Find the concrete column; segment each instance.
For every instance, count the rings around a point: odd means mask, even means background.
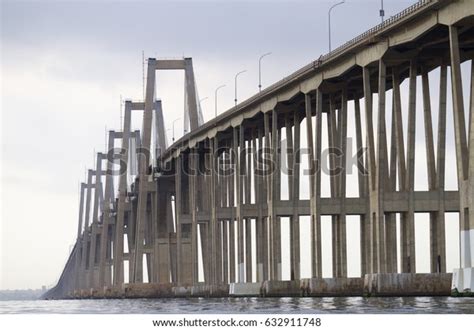
[[[363,77],[364,93],[366,129],[367,164],[368,174],[367,190],[368,196],[372,195],[375,189],[376,180],[375,179],[376,170],[375,159],[375,149],[373,123],[373,103],[371,86],[370,81],[370,69],[367,67],[363,67]],[[368,240],[370,243],[370,257],[368,261],[368,268],[369,273],[373,273],[377,272],[377,248],[375,230],[375,221],[372,211],[372,204],[369,197],[369,209],[370,209],[368,225],[369,225],[369,235]]]
[[[236,283],[235,264],[235,234],[234,215],[236,207],[235,200],[235,184],[234,186],[236,175],[237,143],[237,133],[234,127],[233,133],[233,137],[232,146],[229,150],[229,156],[231,167],[231,174],[229,177],[229,204],[231,208],[231,218],[227,221],[229,221],[229,281],[231,283]]]
[[[217,264],[216,271],[216,283],[222,283],[223,277],[223,257],[222,250],[223,252],[222,239],[222,221],[218,219],[217,223],[216,232],[217,230],[216,239],[216,266]]]
[[[460,59],[460,53],[458,35],[458,27],[450,25],[449,30],[450,42],[452,94],[457,166],[458,180],[458,184],[460,196],[460,269],[453,270],[453,289],[461,292],[465,291],[470,292],[474,292],[474,179],[474,99],[474,67],[471,71],[471,80],[468,131],[469,129],[469,145],[466,136],[466,131]]]
[[[361,119],[360,101],[357,97],[354,101],[355,113],[355,119],[356,141],[358,165],[358,181],[359,197],[367,197],[367,190],[366,179],[364,174],[365,168],[365,163],[363,157],[362,132]],[[370,214],[360,215],[360,243],[361,265],[361,277],[368,273],[369,250],[370,246],[368,242],[369,234],[369,227],[368,225]]]
[[[272,181],[271,176],[273,169],[269,168],[269,163],[264,164],[265,168],[265,174],[267,197],[267,216],[266,223],[268,236],[267,240],[268,258],[268,280],[277,280],[277,272],[276,270],[277,266],[274,257],[274,211],[272,199]],[[264,115],[265,145],[265,153],[271,153],[271,159],[273,165],[273,157],[274,153],[272,147],[270,133],[270,115],[267,111]]]
[[[314,196],[315,202],[313,203],[314,211],[313,209],[312,234],[312,277],[322,278],[322,262],[321,217],[320,204],[321,206],[321,166],[322,158],[321,160],[322,144],[322,119],[323,97],[322,91],[318,88],[316,91],[316,124],[315,131],[316,129],[315,140],[315,162],[314,185]]]
[[[190,195],[189,193],[190,213],[192,218],[191,231],[191,252],[192,274],[192,281],[195,286],[198,282],[198,252],[197,229],[198,224],[197,213],[197,192],[198,162],[198,152],[197,148],[192,148],[189,157],[189,165],[190,171],[188,172],[190,188],[189,187]]]
[[[252,240],[251,242],[252,237],[251,222],[252,218],[246,218],[245,221],[245,253],[246,275],[246,282],[252,282],[252,262],[253,264],[252,257]]]
[[[244,128],[242,125],[238,129],[234,127],[234,144],[236,155],[235,153],[236,160],[235,158],[236,169],[235,173],[236,177],[236,211],[237,233],[238,266],[238,282],[242,284],[245,280],[244,248],[243,217],[242,211],[243,199],[243,167],[245,164],[244,151],[245,153]]]
[[[393,108],[394,114],[396,145],[396,152],[398,175],[398,185],[399,191],[406,191],[406,171],[405,150],[402,115],[402,109],[400,87],[400,79],[398,70],[394,67],[392,70],[393,98],[394,103]],[[402,263],[401,271],[406,272],[408,256],[408,229],[406,218],[406,213],[400,213],[400,250]]]
[[[195,81],[192,60],[191,58],[184,58],[185,66],[185,98],[186,104],[184,118],[189,118],[189,125],[191,131],[195,130],[199,125],[198,102]],[[187,127],[187,123],[185,123],[185,128]],[[188,112],[186,114],[186,107]],[[185,134],[188,132],[184,132]]]
[[[259,158],[262,146],[261,134],[261,130],[259,128],[258,131],[254,132],[252,143],[252,149],[253,153],[252,156],[253,160],[254,176],[254,184],[255,202],[257,209],[257,217],[255,221],[256,239],[256,276],[257,282],[262,282],[264,278],[263,269],[264,259],[263,249],[264,245],[263,238],[263,234],[264,226],[263,228],[262,191],[262,184],[263,184]],[[258,142],[258,150],[257,147],[257,140]]]
[[[107,264],[107,250],[110,245],[109,234],[109,225],[111,221],[111,207],[113,189],[111,190],[113,183],[113,160],[108,157],[113,155],[108,153],[114,150],[115,131],[109,131],[108,138],[108,147],[106,159],[107,161],[106,181],[105,183],[104,210],[103,214],[100,250],[99,267],[99,272],[98,287],[101,288],[105,286],[109,286],[111,283],[111,278],[106,278],[106,274],[111,274],[105,269],[111,267]]]
[[[98,276],[98,269],[96,269],[96,265],[98,261],[97,254],[97,247],[99,246],[98,237],[100,232],[99,227],[99,208],[101,189],[101,185],[102,167],[101,169],[102,160],[106,157],[101,153],[97,153],[96,161],[95,182],[94,189],[95,191],[94,196],[93,217],[91,227],[91,241],[89,255],[89,278],[88,283],[90,288],[96,288],[97,284]]]
[[[386,66],[382,58],[379,62],[378,95],[378,114],[377,147],[376,185],[376,193],[370,198],[375,200],[370,202],[374,204],[372,209],[376,217],[376,242],[378,246],[377,261],[377,273],[386,273],[387,269],[387,255],[385,237],[385,217],[383,204],[385,189],[388,183],[388,163],[386,131],[386,119],[385,115],[386,101]]]
[[[120,286],[124,281],[124,268],[123,264],[124,244],[124,224],[127,188],[128,163],[131,119],[131,101],[126,101],[124,106],[125,110],[124,117],[124,126],[123,130],[120,160],[120,171],[118,193],[118,200],[116,221],[115,228],[113,261],[114,269],[113,282],[115,286]]]
[[[228,243],[228,222],[227,220],[223,220],[221,221],[222,225],[222,244],[223,250],[222,248],[223,262],[223,277],[222,281],[225,285],[229,283],[229,276],[228,272],[229,266]]]
[[[285,119],[286,136],[287,144],[288,184],[289,198],[292,202],[292,216],[290,219],[290,277],[292,280],[300,278],[300,239],[299,216],[298,210],[299,192],[299,181],[300,177],[299,168],[299,143],[300,139],[299,124],[299,118],[296,111],[293,116],[295,131],[295,138],[293,141],[292,122],[289,113]]]
[[[416,273],[415,243],[414,208],[414,187],[415,165],[415,150],[416,112],[416,88],[417,66],[415,60],[411,60],[410,65],[409,92],[408,123],[407,152],[407,171],[405,189],[408,193],[408,211],[402,219],[406,237],[406,255],[402,254],[403,258],[402,263],[402,272]]]
[[[132,265],[134,270],[133,275],[132,282],[137,283],[143,282],[143,252],[145,248],[145,220],[147,209],[148,191],[148,170],[150,159],[151,136],[153,111],[155,100],[155,89],[156,59],[148,59],[147,79],[145,101],[145,107],[143,115],[143,121],[141,143],[142,152],[136,156],[140,155],[139,160],[139,166],[138,179],[139,177],[138,194],[137,219],[136,228],[135,250],[132,256]]]
[[[274,205],[277,202],[281,200],[281,153],[280,154],[281,146],[281,130],[278,126],[278,121],[276,113],[274,116],[272,114],[272,149],[274,154],[273,157],[275,167],[273,171],[272,186],[272,197]],[[277,279],[280,280],[282,279],[282,265],[281,242],[281,217],[275,214],[274,219],[274,257],[276,265],[276,271]],[[273,128],[274,127],[277,129],[273,130]]]
[[[386,262],[387,266],[386,273],[398,273],[397,260],[397,247],[396,224],[396,213],[392,212],[386,213],[385,218],[386,255],[387,254]],[[391,121],[392,125],[391,129],[390,156],[390,164],[388,170],[388,175],[389,183],[387,186],[387,191],[395,192],[397,189],[396,183],[397,179],[397,158],[396,135],[396,113],[394,109],[394,100],[392,96],[392,116]]]
[[[431,106],[429,82],[428,72],[424,71],[422,74],[422,86],[424,113],[425,142],[427,162],[428,184],[430,191],[436,190],[436,166],[434,150],[433,131],[431,113]],[[430,272],[435,273],[439,271],[440,255],[438,247],[439,239],[437,231],[438,229],[438,218],[439,212],[430,212]]]
[[[175,158],[175,208],[176,230],[176,258],[177,278],[177,282],[178,286],[182,286],[184,281],[183,266],[182,239],[182,202],[183,198],[182,191],[182,157],[181,155]]]
[[[330,109],[327,116],[328,118],[327,122],[328,128],[328,146],[333,152],[329,153],[330,174],[330,189],[332,198],[336,198],[338,195],[338,178],[334,173],[337,166],[337,162],[334,151],[337,147],[337,127],[334,100],[332,97],[330,100]],[[332,226],[332,277],[340,277],[339,259],[340,255],[339,234],[339,222],[337,216],[332,216],[331,222]]]
[[[75,264],[74,275],[75,276],[74,283],[74,288],[79,290],[81,283],[80,284],[81,275],[80,277],[81,271],[81,254],[80,247],[82,247],[82,232],[83,228],[84,208],[84,195],[87,185],[86,183],[80,183],[80,192],[79,213],[78,226],[76,244]]]
[[[436,266],[435,268],[437,272],[445,273],[447,271],[446,266],[445,224],[445,200],[444,196],[445,188],[445,167],[446,145],[446,123],[447,91],[447,66],[443,63],[440,69],[439,109],[438,114],[437,152],[436,167],[437,171],[436,176],[436,188],[439,194],[439,211],[437,215],[436,230],[437,249],[436,256]]]
[[[339,192],[338,190],[340,201],[340,215],[338,216],[339,228],[339,235],[340,254],[339,258],[340,262],[340,277],[347,277],[347,250],[346,227],[346,209],[345,205],[346,197],[346,170],[347,148],[347,90],[345,86],[342,91],[340,115],[339,129],[339,147],[342,152],[342,156],[339,161],[339,166],[341,169],[339,176]]]
[[[211,269],[210,274],[210,284],[216,284],[219,278],[218,275],[218,269],[219,269],[217,257],[218,253],[218,237],[217,200],[216,195],[218,194],[217,177],[217,167],[218,157],[217,152],[218,146],[217,137],[214,137],[211,141],[211,161],[212,165],[211,170],[211,209],[210,234],[210,240],[211,252],[209,257]]]

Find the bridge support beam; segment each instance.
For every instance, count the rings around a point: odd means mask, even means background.
[[[451,61],[451,72],[453,111],[457,165],[458,182],[460,197],[460,243],[461,247],[460,256],[461,258],[460,269],[454,270],[453,279],[452,290],[458,293],[473,294],[474,290],[474,123],[474,103],[473,99],[474,95],[474,69],[471,64],[471,80],[469,114],[469,123],[468,127],[469,135],[469,142],[466,137],[466,130],[464,110],[463,90],[462,83],[458,34],[458,28],[455,26],[449,26],[450,49]]]

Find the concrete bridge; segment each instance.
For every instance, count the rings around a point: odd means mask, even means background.
[[[191,58],[172,60],[148,59],[145,101],[138,102],[126,101],[123,131],[109,131],[108,153],[97,153],[97,167],[88,171],[88,179],[81,187],[77,240],[57,285],[46,294],[44,298],[85,298],[203,296],[240,296],[428,295],[471,294],[474,286],[474,68],[462,80],[461,65],[474,59],[474,2],[470,0],[424,0],[417,3],[208,122],[204,124],[197,95]],[[185,70],[185,135],[171,146],[167,145],[161,102],[155,96],[155,78],[160,70]],[[417,243],[414,222],[416,212],[429,213],[430,251],[430,274],[417,274],[415,248]],[[460,226],[460,269],[446,269],[445,215],[448,211],[458,213]],[[422,112],[427,165],[428,191],[415,191],[415,144],[417,112]],[[353,234],[347,231],[348,216],[360,218],[360,276],[348,278],[347,237]],[[332,278],[323,278],[321,216],[331,216]],[[301,278],[301,219],[310,216],[310,278]],[[281,220],[289,217],[290,280],[282,280]],[[348,182],[348,137],[356,140],[358,168],[357,182]],[[322,196],[324,154],[328,150],[330,196]],[[449,125],[454,133],[456,160],[446,158],[446,142]],[[142,130],[131,132],[131,111],[143,111]],[[445,171],[456,171],[458,190],[445,190]],[[358,197],[347,197],[348,183],[358,185]],[[309,200],[300,196],[302,180],[309,183]],[[433,127],[432,107],[437,118],[437,127]],[[119,152],[113,148],[116,139],[121,141]],[[355,136],[348,136],[348,126],[354,127]],[[453,122],[446,121],[448,111],[452,111]],[[406,96],[400,85],[405,82],[408,87]],[[118,189],[114,189],[114,177],[118,177]],[[396,229],[397,217],[400,223],[400,235]],[[302,166],[311,169],[302,174]]]

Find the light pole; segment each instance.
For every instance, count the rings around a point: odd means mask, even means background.
[[[385,12],[384,9],[384,4],[383,0],[381,0],[381,7],[380,11],[381,23],[385,22],[384,21]]]
[[[176,122],[182,118],[179,118],[175,119],[172,123],[172,142],[176,141],[175,140],[175,128],[174,130],[175,125],[174,127],[175,122]]]
[[[341,5],[345,3],[345,0],[342,1],[337,3],[330,7],[330,8],[328,11],[328,24],[329,42],[329,51],[330,53],[332,49],[331,48],[331,13],[334,7]]]
[[[217,97],[218,93],[217,95],[218,90],[225,87],[227,85],[220,85],[220,86],[216,88],[215,93],[215,117],[217,117],[218,108],[217,101]]]
[[[263,58],[267,56],[272,54],[273,53],[269,52],[267,53],[266,53],[260,56],[259,61],[259,87],[258,85],[259,89],[259,92],[261,92],[261,86],[262,88],[261,79],[261,62]]]
[[[245,70],[238,72],[235,76],[234,82],[235,86],[235,99],[234,97],[235,107],[237,104],[237,79],[239,75],[246,72],[248,70]]]

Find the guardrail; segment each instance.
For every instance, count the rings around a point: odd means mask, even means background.
[[[379,32],[385,28],[394,24],[398,22],[402,19],[424,7],[438,1],[436,0],[421,0],[414,4],[393,16],[392,16],[383,22],[370,29],[350,40],[338,47],[332,51],[322,56],[321,60],[323,61],[329,59],[334,56],[342,52],[348,48],[369,37]]]

